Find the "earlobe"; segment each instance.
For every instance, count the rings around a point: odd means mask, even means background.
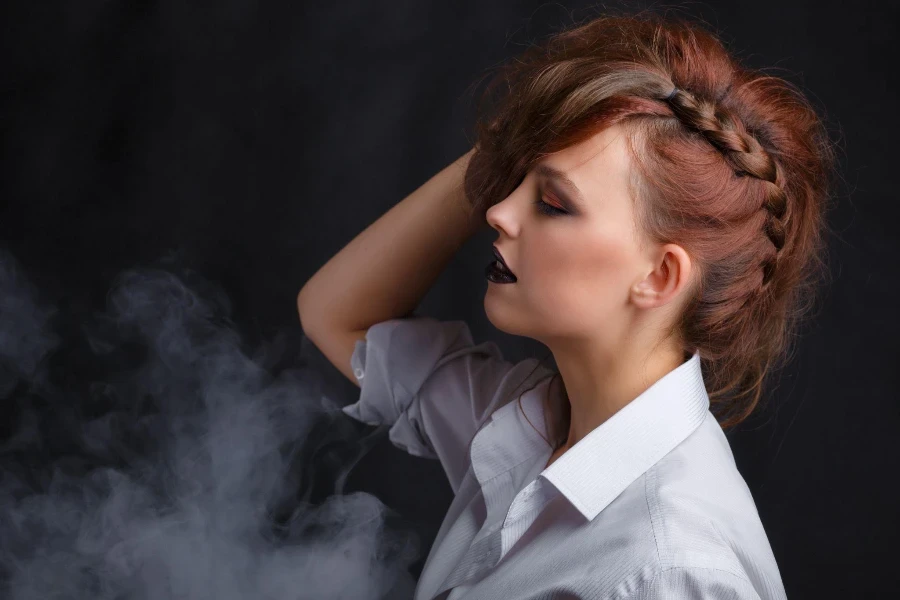
[[[651,299],[657,294],[652,290],[645,287],[647,281],[640,283],[634,288],[634,293],[637,298],[643,301]]]

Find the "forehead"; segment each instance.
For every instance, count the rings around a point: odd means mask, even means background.
[[[626,132],[622,126],[614,125],[599,132],[580,143],[546,157],[540,162],[565,173],[572,182],[577,186],[588,203],[592,204],[606,196],[613,195],[620,196],[629,194],[629,177],[631,166],[631,160],[628,151]]]

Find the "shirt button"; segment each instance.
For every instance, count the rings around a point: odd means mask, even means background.
[[[360,368],[358,368],[354,370],[354,373],[357,379],[362,379],[364,375],[364,371]]]

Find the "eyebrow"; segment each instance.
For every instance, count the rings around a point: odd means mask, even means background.
[[[535,167],[535,171],[538,175],[555,181],[561,184],[572,196],[574,200],[585,206],[586,202],[582,193],[571,179],[562,171],[546,164],[540,164]]]

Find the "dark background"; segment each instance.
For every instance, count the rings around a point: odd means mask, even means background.
[[[603,9],[587,2],[370,1],[343,3],[225,1],[196,3],[170,2],[8,2],[2,6],[2,183],[0,189],[0,389],[3,395],[0,513],[3,597],[169,598],[406,597],[410,592],[452,496],[438,463],[406,455],[376,431],[339,413],[358,393],[303,337],[294,305],[297,291],[319,267],[380,215],[469,148],[474,80],[533,41]],[[841,175],[829,244],[833,278],[819,318],[804,330],[793,361],[772,390],[770,406],[729,435],[735,458],[753,494],[790,598],[888,597],[900,587],[897,568],[898,372],[896,153],[890,141],[897,132],[895,47],[897,3],[766,1],[682,3],[682,12],[704,20],[751,66],[768,67],[801,87],[821,109],[839,149]],[[476,340],[495,339],[511,361],[544,354],[542,345],[494,330],[483,313],[484,267],[496,232],[486,231],[465,244],[416,312],[469,323]]]

